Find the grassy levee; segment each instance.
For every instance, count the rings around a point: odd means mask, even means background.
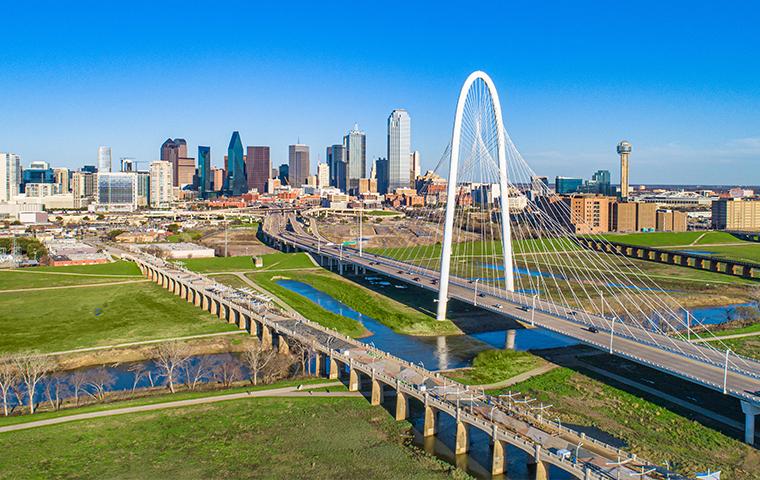
[[[363,398],[256,398],[100,418],[3,434],[5,446],[0,453],[0,479],[50,478],[164,478],[205,479],[254,478],[288,479],[297,478],[324,479],[348,478],[409,479],[465,478],[450,466],[405,445],[409,436],[409,423],[395,421],[384,410],[370,406]]]
[[[478,354],[473,361],[471,369],[452,372],[449,376],[459,382],[471,385],[483,385],[492,384],[503,381],[541,366],[545,363],[542,359],[527,352],[508,350],[487,350]]]
[[[631,245],[657,247],[682,246],[691,246],[730,243],[740,243],[742,240],[726,232],[714,231],[688,231],[686,232],[656,232],[640,233],[618,234],[606,234],[601,236],[611,242],[623,243]]]
[[[10,270],[8,271],[0,271],[0,291],[53,287],[84,285],[143,280],[145,277],[139,275],[121,275],[115,276],[87,274],[88,275],[72,274],[66,274],[38,272],[29,272],[25,270]]]
[[[559,368],[552,371],[512,386],[508,389],[520,391],[547,404],[552,404],[552,414],[560,417],[563,423],[596,427],[627,442],[626,449],[658,463],[669,461],[679,472],[692,476],[698,471],[721,469],[725,477],[734,480],[760,479],[760,452],[742,442],[664,408],[638,396],[606,384],[565,368]]]
[[[713,246],[706,247],[707,250],[714,253],[710,257],[715,257],[743,261],[753,263],[760,263],[760,243],[756,242],[746,242],[746,244],[740,245],[735,245]]]
[[[166,387],[158,387],[149,391],[135,391],[134,398],[127,400],[110,400],[110,396],[106,402],[75,406],[71,406],[55,411],[50,410],[38,411],[32,415],[22,415],[0,416],[0,427],[88,413],[146,405],[152,405],[190,399],[221,396],[225,395],[296,386],[301,385],[320,384],[328,382],[325,378],[314,377],[312,378],[298,378],[278,381],[270,384],[232,386],[227,388],[204,389],[205,385],[194,391],[180,390],[173,394],[169,394]],[[342,391],[348,389],[342,385],[326,388],[330,391]],[[313,391],[325,390],[324,387]],[[40,406],[47,407],[43,402]]]
[[[264,272],[253,274],[246,275],[263,288],[286,303],[299,313],[310,320],[349,336],[354,337],[360,337],[366,335],[367,331],[359,322],[340,315],[335,314],[324,309],[308,299],[277,284],[276,280],[284,277],[280,273],[274,272]]]
[[[140,275],[141,273],[139,269],[135,263],[127,261],[120,260],[114,262],[101,264],[87,265],[59,266],[60,267],[44,266],[26,268],[22,271],[61,273],[71,273],[95,275],[109,275],[113,276],[124,275]]]
[[[301,253],[295,254],[274,253],[262,255],[264,266],[260,268],[255,267],[251,256],[244,255],[240,256],[188,259],[180,261],[189,269],[200,273],[219,272],[254,271],[282,270],[306,268],[315,268],[315,266],[306,254]]]
[[[760,336],[752,336],[750,337],[746,337],[730,339],[723,339],[722,342],[735,353],[748,357],[760,360]]]
[[[249,288],[250,286],[244,281],[235,275],[227,274],[217,274],[209,276],[214,280],[234,288]]]
[[[22,292],[0,296],[0,332],[0,352],[13,352],[30,349],[47,352],[99,346],[159,338],[166,338],[226,331],[236,329],[153,283],[137,283],[122,285],[89,287],[72,290],[64,289]]]
[[[306,283],[338,300],[352,309],[375,319],[399,333],[411,335],[446,335],[462,333],[452,322],[448,321],[439,322],[433,317],[401,303],[327,271],[316,271],[318,272],[301,273],[290,278]]]

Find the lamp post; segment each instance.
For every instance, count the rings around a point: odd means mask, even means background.
[[[616,317],[613,317],[612,320],[610,332],[609,352],[611,355],[613,352],[613,348],[612,348],[614,333],[614,328]]]
[[[477,293],[478,283],[480,279],[481,278],[476,278],[474,284],[474,291],[475,291],[473,303],[474,303],[474,306],[477,306],[477,299],[478,291]]]
[[[725,359],[724,369],[723,388],[723,394],[727,394],[727,381],[728,361],[730,352],[730,348],[726,350]]]
[[[531,326],[535,326],[534,320],[535,314],[536,302],[538,295],[539,294],[534,294],[532,300],[533,300],[532,304],[531,313]]]

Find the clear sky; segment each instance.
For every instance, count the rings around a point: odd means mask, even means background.
[[[525,158],[539,174],[589,177],[598,168],[610,169],[618,180],[615,144],[624,137],[633,143],[631,182],[760,184],[760,3],[752,1],[706,2],[647,1],[625,2],[441,2],[384,1],[380,2],[134,2],[14,2],[5,0],[0,9],[3,21],[0,43],[0,150],[20,153],[24,165],[35,159],[73,168],[96,163],[97,145],[111,145],[115,164],[122,155],[149,162],[158,158],[160,144],[168,137],[185,137],[195,157],[197,145],[211,145],[213,163],[221,164],[232,131],[239,129],[244,145],[271,145],[273,165],[287,161],[287,145],[298,140],[311,146],[313,164],[356,123],[367,132],[368,160],[386,153],[386,119],[393,108],[406,108],[412,117],[412,146],[422,153],[423,168],[433,167],[449,140],[457,92],[470,71],[481,68],[493,77],[502,97],[506,127]]]

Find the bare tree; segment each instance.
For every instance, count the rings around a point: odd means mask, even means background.
[[[26,387],[30,415],[34,413],[35,407],[34,399],[37,385],[54,366],[53,361],[48,357],[33,353],[24,353],[15,357],[15,363],[20,373],[21,379]]]
[[[87,372],[83,370],[75,370],[71,375],[69,380],[74,396],[76,406],[80,405],[79,404],[79,393],[85,391],[84,388],[88,380]]]
[[[137,385],[143,376],[147,376],[147,372],[145,364],[143,362],[139,362],[133,364],[128,367],[128,371],[130,371],[133,375],[133,381],[131,391],[133,395]],[[152,380],[151,385],[152,387]]]
[[[87,375],[87,386],[91,387],[92,391],[87,391],[88,394],[99,401],[103,401],[108,391],[115,383],[115,378],[105,367],[101,367],[94,370],[90,370]]]
[[[190,360],[186,362],[183,368],[183,371],[185,379],[185,384],[190,390],[194,390],[199,383],[211,375],[215,365],[209,356],[201,356],[194,361]]]
[[[62,402],[62,396],[65,396],[69,390],[69,386],[63,374],[58,373],[50,376],[45,383],[45,396],[52,409],[56,411],[60,409]]]
[[[264,383],[271,383],[279,379],[287,377],[293,363],[293,356],[278,353],[268,365],[263,369],[264,377]]]
[[[274,360],[277,355],[276,351],[272,349],[264,349],[259,341],[248,346],[244,351],[241,358],[250,371],[251,376],[250,380],[253,385],[258,385],[259,378],[263,373],[269,364]]]
[[[3,411],[5,416],[8,416],[10,412],[9,409],[8,394],[16,388],[20,377],[18,369],[14,362],[12,357],[6,356],[0,359],[0,395],[2,395]]]
[[[181,368],[190,357],[189,348],[185,343],[174,341],[160,344],[154,351],[155,356],[154,360],[159,368],[163,371],[163,375],[167,381],[167,385],[172,393],[175,393],[175,387],[176,377]]]
[[[217,363],[213,369],[213,374],[214,378],[228,388],[233,382],[242,378],[242,371],[238,362],[230,355],[229,355]]]

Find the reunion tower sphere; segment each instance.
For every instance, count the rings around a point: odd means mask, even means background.
[[[632,148],[632,144],[626,140],[622,140],[617,146],[617,153],[619,154],[630,153]]]

